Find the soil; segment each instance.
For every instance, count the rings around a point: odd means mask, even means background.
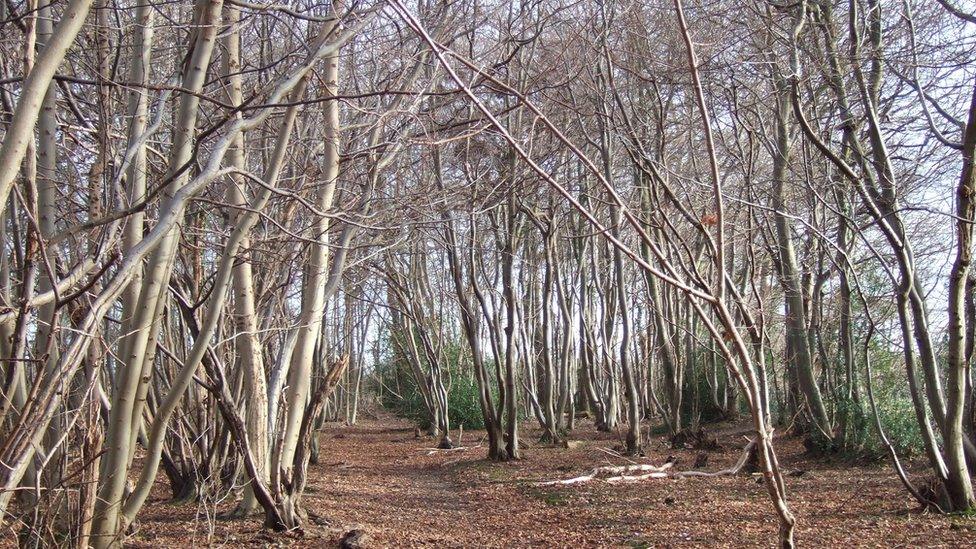
[[[488,463],[480,432],[465,432],[455,451],[434,450],[438,441],[426,437],[416,438],[414,425],[386,416],[349,426],[329,425],[320,433],[321,463],[312,466],[304,505],[310,515],[302,536],[264,532],[258,519],[214,520],[215,512],[232,509],[233,501],[174,505],[166,501],[167,490],[162,478],[126,546],[140,548],[185,547],[335,547],[344,534],[358,529],[360,547],[564,547],[775,546],[777,523],[759,476],[654,479],[614,485],[598,480],[579,485],[540,486],[538,482],[580,476],[596,466],[636,463],[662,464],[671,456],[678,458],[673,470],[691,469],[702,452],[687,448],[675,449],[662,437],[653,437],[646,446],[646,456],[629,460],[614,453],[622,438],[615,433],[599,433],[589,423],[578,425],[569,448],[537,443],[539,433],[527,427],[522,431],[523,459],[505,463]],[[790,505],[798,520],[796,539],[801,547],[901,546],[964,547],[976,545],[976,519],[919,513],[888,466],[809,457],[798,439],[778,438],[776,448],[786,476]],[[745,426],[727,425],[714,431],[721,448],[709,452],[706,470],[722,470],[736,462],[744,444]]]

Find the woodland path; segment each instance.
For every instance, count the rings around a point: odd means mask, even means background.
[[[385,416],[352,426],[328,425],[321,433],[322,459],[312,467],[305,505],[311,516],[304,538],[273,536],[261,530],[259,520],[206,522],[200,504],[176,506],[161,501],[146,512],[131,547],[254,546],[331,547],[344,532],[358,528],[367,532],[367,547],[551,547],[772,546],[776,525],[763,488],[753,477],[662,479],[619,485],[596,482],[574,486],[537,486],[537,481],[572,477],[588,472],[593,466],[627,463],[605,452],[618,444],[616,434],[598,433],[588,424],[578,429],[582,443],[570,449],[534,445],[534,431],[523,432],[526,458],[517,462],[496,464],[484,461],[484,448],[477,446],[481,433],[464,433],[465,451],[429,452],[435,442],[427,437],[416,438],[411,424]],[[889,469],[880,465],[859,466],[808,459],[796,439],[778,440],[782,463],[787,471],[790,502],[799,519],[798,538],[803,546],[969,546],[976,537],[976,524],[970,519],[915,514]],[[717,432],[724,449],[710,454],[707,470],[722,469],[737,460],[741,447],[737,428]],[[697,451],[670,449],[660,437],[655,437],[642,463],[662,464],[670,453],[678,457],[677,469],[690,469]]]

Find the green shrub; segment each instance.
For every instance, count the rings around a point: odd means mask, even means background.
[[[478,390],[476,381],[465,375],[454,375],[448,389],[448,412],[451,428],[455,429],[462,425],[467,429],[484,429],[484,423],[478,395]],[[431,425],[431,419],[428,409],[424,403],[422,394],[411,376],[405,385],[401,379],[401,393],[399,398],[390,393],[385,393],[382,402],[383,406],[398,416],[415,422],[423,429],[428,429]]]
[[[862,394],[860,403],[844,398],[836,398],[835,418],[837,425],[844,426],[839,448],[818,432],[811,432],[811,441],[817,449],[835,451],[847,456],[871,459],[883,459],[887,457],[888,450],[879,437],[874,417],[866,396]],[[886,436],[899,456],[909,458],[922,450],[923,444],[910,397],[898,393],[891,386],[875,387],[875,396],[880,422]]]
[[[423,429],[429,429],[431,422],[431,417],[410,367],[405,361],[388,360],[376,365],[378,375],[386,387],[398,387],[399,396],[389,391],[383,391],[381,401],[383,407],[400,417],[414,421]],[[448,369],[445,382],[448,390],[448,413],[452,431],[463,425],[465,429],[484,429],[484,421],[481,409],[477,382],[470,374],[461,371],[457,365],[463,361],[457,360],[463,351],[460,345],[449,346],[446,353],[447,364],[441,366]],[[492,397],[496,399],[497,393],[493,388]],[[428,371],[428,365],[424,363],[423,368]]]
[[[479,392],[476,381],[468,376],[460,375],[454,379],[448,392],[449,414],[450,422],[453,429],[461,425],[470,429],[484,429],[484,420],[480,403]]]
[[[712,400],[710,380],[711,366],[708,362],[708,355],[711,351],[696,353],[695,359],[696,361],[692,379],[685,379],[682,390],[681,429],[686,428],[696,423],[708,424],[728,420],[730,415],[734,415],[742,411],[735,406],[736,402],[732,402],[732,409],[724,410],[717,406]],[[717,382],[720,386],[728,381],[728,374],[724,366],[724,360],[719,357],[718,362]],[[737,391],[739,387],[734,387],[733,391]],[[697,417],[693,416],[697,411]]]

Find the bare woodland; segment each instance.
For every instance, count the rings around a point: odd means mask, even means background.
[[[872,454],[920,512],[964,517],[976,511],[972,475],[976,470],[976,274],[972,269],[976,207],[976,14],[969,0],[774,0],[308,1],[8,0],[0,4],[0,534],[20,546],[118,547],[125,544],[156,488],[178,503],[218,497],[231,502],[225,521],[259,516],[270,532],[299,532],[311,524],[305,500],[312,465],[326,463],[335,444],[318,436],[328,422],[356,426],[362,416],[413,402],[418,434],[432,455],[465,455],[492,463],[533,460],[525,445],[570,449],[582,431],[616,437],[620,462],[540,475],[538,486],[718,481],[755,471],[783,548],[803,543],[778,450],[782,439],[800,440],[810,455],[841,459]],[[656,439],[707,446],[711,423],[733,423],[745,429],[728,468],[650,458]]]

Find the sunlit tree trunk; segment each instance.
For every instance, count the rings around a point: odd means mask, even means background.
[[[312,232],[315,242],[310,247],[308,263],[302,285],[302,302],[295,347],[291,357],[285,398],[287,409],[280,453],[272,457],[272,468],[290,471],[297,451],[302,420],[311,385],[312,365],[315,346],[321,330],[326,298],[326,284],[330,272],[329,243],[331,219],[325,216],[318,216]],[[329,211],[334,199],[339,172],[340,138],[339,103],[335,99],[324,102],[324,149],[320,166],[320,183],[314,204],[321,212]],[[324,87],[322,94],[326,99],[338,95],[339,75],[339,52],[335,51],[324,58],[322,79]],[[337,19],[332,19],[323,34],[329,34],[337,25]],[[338,15],[342,8],[337,4],[332,7]]]
[[[973,224],[976,220],[976,139],[976,89],[974,89],[970,103],[962,150],[963,162],[962,171],[956,191],[956,256],[951,270],[949,283],[948,364],[947,422],[945,440],[946,463],[948,468],[947,489],[953,510],[960,512],[971,511],[976,505],[972,482],[966,460],[964,444],[964,419],[966,391],[966,377],[971,365],[966,352],[966,286],[971,268],[973,240]]]
[[[250,444],[263,483],[270,482],[269,467],[268,403],[266,377],[262,349],[259,339],[249,238],[245,237],[241,243],[242,255],[235,263],[232,282],[235,324],[239,332],[238,341],[237,368],[244,380],[244,388],[248,396],[246,400],[246,423]],[[224,49],[222,70],[225,80],[225,86],[230,104],[239,105],[243,102],[239,36],[240,10],[235,6],[227,6],[224,18],[228,31],[222,39]],[[242,175],[236,174],[229,177],[226,193],[226,201],[233,207],[246,207],[247,203],[243,191],[244,181]],[[246,167],[244,152],[245,135],[241,134],[227,152],[226,164],[245,171]],[[274,185],[284,162],[284,147],[271,158],[272,165],[264,177],[266,185]],[[258,505],[250,485],[245,490],[245,496],[238,509],[239,514],[248,514],[257,509]],[[232,227],[243,215],[244,209],[231,209],[228,222]],[[285,123],[279,131],[290,136],[292,124]]]
[[[167,287],[175,258],[180,234],[178,228],[174,227],[167,231],[147,265],[132,326],[136,334],[129,344],[125,362],[114,391],[106,441],[106,454],[102,461],[103,473],[91,542],[97,548],[118,545],[119,517],[134,438],[133,430],[140,427],[133,417],[140,384],[151,366],[146,358],[154,353],[157,326],[168,291]],[[185,68],[182,87],[189,91],[181,99],[177,125],[169,161],[169,175],[174,176],[165,193],[164,200],[172,199],[174,192],[188,181],[188,172],[177,173],[189,159],[191,154],[200,99],[198,95],[203,86],[220,23],[222,0],[200,0],[195,9],[195,25],[196,35],[192,54]]]
[[[788,99],[784,88],[776,95],[779,107],[776,112],[775,148],[773,155],[772,193],[776,232],[776,240],[781,282],[784,290],[786,305],[786,326],[790,355],[786,358],[793,370],[813,423],[828,439],[832,439],[834,434],[831,420],[828,416],[814,372],[813,361],[807,324],[808,318],[793,241],[792,224],[786,211],[786,183],[790,144],[789,129],[787,125]]]
[[[26,79],[11,121],[7,128],[0,151],[0,204],[6,204],[14,182],[30,143],[33,139],[33,131],[54,75],[85,21],[93,0],[73,0],[66,6],[61,18],[43,52],[38,57]]]

